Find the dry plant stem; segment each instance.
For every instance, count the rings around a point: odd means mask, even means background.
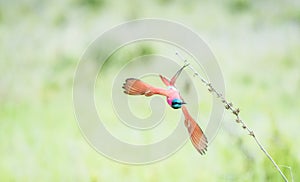
[[[239,116],[240,110],[239,108],[235,108],[232,103],[227,101],[224,96],[215,89],[212,85],[212,84],[207,81],[190,65],[188,61],[184,59],[177,53],[175,54],[181,59],[181,61],[182,59],[189,69],[193,71],[194,76],[200,78],[203,83],[207,86],[209,92],[214,93],[221,101],[224,105],[225,109],[230,110],[236,117],[236,122],[241,124],[242,128],[247,130],[250,136],[252,136],[259,147],[265,154],[273,164],[280,174],[284,180],[284,181],[288,182],[287,178],[286,177],[281,170],[277,164],[263,146],[255,135],[253,131],[254,130],[251,130]]]
[[[280,165],[278,166],[284,167],[288,169],[289,169],[291,177],[291,181],[294,182],[294,176],[293,178],[292,168],[289,166],[284,165]]]

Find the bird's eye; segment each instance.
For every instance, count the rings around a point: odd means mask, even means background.
[[[172,104],[182,104],[182,101],[178,99],[174,99],[172,102]]]
[[[175,109],[177,109],[181,108],[182,104],[182,101],[178,99],[174,99],[172,102],[172,107]]]

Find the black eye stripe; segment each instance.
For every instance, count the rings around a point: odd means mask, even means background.
[[[172,104],[182,104],[182,102],[175,100],[177,101],[173,101]]]
[[[177,99],[173,99],[172,102],[172,107],[176,109],[181,108],[183,102],[181,101],[183,100]]]

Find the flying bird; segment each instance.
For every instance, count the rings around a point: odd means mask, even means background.
[[[207,150],[207,145],[208,141],[201,128],[191,116],[188,111],[185,105],[186,104],[180,94],[179,90],[175,87],[175,83],[177,79],[183,70],[188,65],[184,65],[181,69],[177,71],[175,75],[170,80],[163,76],[159,75],[162,81],[168,88],[158,88],[144,82],[139,79],[133,78],[127,78],[122,88],[124,89],[124,93],[130,95],[144,95],[148,97],[154,95],[160,95],[165,96],[169,105],[174,109],[180,109],[181,107],[183,113],[185,117],[185,125],[189,133],[191,141],[193,145],[202,156]]]

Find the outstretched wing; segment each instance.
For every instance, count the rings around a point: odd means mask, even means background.
[[[204,155],[207,150],[207,143],[208,143],[207,139],[202,130],[192,117],[190,115],[186,107],[184,106],[182,106],[182,110],[185,117],[185,125],[187,128],[190,135],[190,138],[192,143],[197,150],[202,156],[203,153]]]
[[[150,85],[138,79],[134,78],[127,78],[122,88],[125,89],[124,92],[125,93],[131,95],[140,95],[151,96],[155,94],[157,94],[167,96],[168,92],[166,89],[158,88]]]

